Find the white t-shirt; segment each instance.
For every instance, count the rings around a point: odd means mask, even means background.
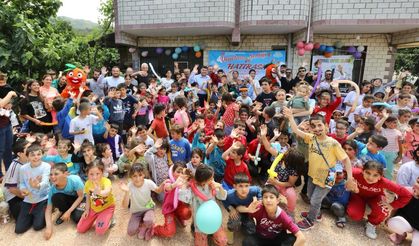
[[[122,77],[118,77],[116,78],[112,76],[111,76],[104,78],[104,82],[105,84],[108,88],[112,87],[116,87],[120,84],[125,82],[124,78]]]
[[[167,91],[168,90],[171,89],[171,85],[174,81],[173,79],[161,78],[160,83],[161,81],[161,85],[165,87]]]
[[[357,115],[361,117],[366,116],[367,113],[372,114],[372,109],[370,108],[366,108],[362,105],[359,106],[358,105],[353,113],[354,114],[349,115],[348,120],[350,123],[351,121],[351,127],[356,128],[357,126],[356,121],[355,123],[354,115]]]
[[[10,192],[8,188],[17,187],[18,187],[19,181],[19,177],[20,169],[23,165],[23,163],[18,162],[16,158],[15,160],[13,160],[7,171],[5,176],[4,187],[4,193],[5,199],[7,202],[17,196]]]
[[[92,125],[96,124],[97,123],[99,119],[97,116],[93,115],[88,115],[88,116],[84,118],[80,118],[80,115],[75,118],[71,120],[70,125],[69,132],[81,131],[82,129],[86,130],[84,134],[80,134],[74,135],[74,142],[80,144],[85,140],[83,139],[88,139],[90,142],[94,144],[94,142],[92,130]]]
[[[130,212],[133,213],[141,212],[147,210],[151,208],[151,207],[146,206],[152,201],[151,195],[151,191],[156,190],[157,186],[152,180],[148,179],[144,179],[144,184],[140,187],[136,187],[131,181],[128,185],[130,194]]]
[[[356,95],[356,91],[350,91],[346,96],[343,103],[350,103],[352,105],[354,104],[355,97]],[[362,101],[365,95],[366,94],[361,94],[363,95],[359,95],[357,105],[357,107],[361,105],[362,105]],[[352,106],[345,106],[345,114],[347,114],[351,108]]]

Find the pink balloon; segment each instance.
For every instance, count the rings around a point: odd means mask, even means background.
[[[314,45],[314,49],[319,49],[321,45],[320,43],[315,43]]]
[[[300,41],[298,43],[297,41],[296,47],[299,49],[304,48],[305,44],[304,46],[304,42]]]
[[[300,48],[299,50],[298,48],[297,54],[300,56],[304,56],[305,52],[305,49],[304,48]]]
[[[306,51],[310,51],[313,50],[314,46],[313,43],[309,43],[305,44],[304,50],[305,49]]]

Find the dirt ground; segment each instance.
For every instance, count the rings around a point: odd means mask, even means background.
[[[114,184],[114,193],[116,197],[117,203],[115,214],[116,224],[105,236],[96,236],[93,230],[85,234],[77,234],[75,226],[72,222],[67,222],[58,226],[54,226],[54,233],[52,237],[49,241],[45,241],[43,237],[43,231],[37,232],[32,229],[22,235],[16,235],[14,232],[14,223],[13,221],[8,224],[0,224],[0,245],[16,246],[29,245],[106,245],[133,245],[137,244],[154,246],[161,245],[180,246],[193,245],[193,240],[189,225],[185,228],[180,228],[174,238],[169,240],[165,239],[154,238],[148,242],[142,241],[134,237],[130,237],[126,234],[126,230],[130,214],[128,210],[122,209],[120,203],[122,199],[122,194],[118,186]],[[311,231],[303,232],[307,239],[307,245],[320,246],[337,244],[341,246],[355,246],[366,245],[371,246],[380,245],[392,245],[387,238],[388,233],[383,228],[377,229],[378,239],[374,240],[368,239],[364,234],[364,230],[363,226],[365,222],[349,222],[344,229],[340,229],[335,226],[333,217],[326,211],[324,214],[322,222],[318,223]],[[295,215],[298,221],[300,212],[305,210],[309,207],[299,199]],[[156,209],[156,222],[160,224],[164,222],[160,208]],[[235,236],[235,245],[241,245],[243,236],[237,233]],[[226,224],[227,216],[227,212],[223,209],[224,224]],[[411,245],[411,241],[407,241],[403,245]]]

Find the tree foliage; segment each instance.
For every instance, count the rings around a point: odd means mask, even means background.
[[[56,18],[56,14],[61,4],[61,0],[9,0],[0,5],[0,70],[8,73],[10,83],[16,84],[29,78],[39,79],[48,69],[53,69],[57,71],[63,70],[66,63],[71,63],[79,66],[86,65],[93,67],[97,67],[105,65],[110,66],[118,64],[119,56],[116,50],[97,46],[91,48],[87,42],[97,37],[97,33],[92,36],[79,36],[75,34],[70,24],[63,20]]]
[[[407,48],[405,49],[398,49],[397,51],[397,55],[396,59],[395,68],[396,71],[400,71],[402,69],[408,70],[415,76],[419,76],[419,48]]]

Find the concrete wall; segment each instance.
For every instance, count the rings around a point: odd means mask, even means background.
[[[117,0],[117,13],[119,25],[159,24],[164,23],[178,23],[201,22],[229,22],[234,23],[235,9],[234,0],[196,0],[192,1],[188,0],[178,0],[174,1],[170,0]]]
[[[308,10],[309,0],[299,0],[301,1],[293,0],[240,0],[240,21],[243,22],[249,21],[268,20],[303,20],[305,21],[308,14]]]
[[[398,45],[412,43],[419,42],[419,28],[415,29],[413,29],[405,31],[394,33],[392,35],[392,39],[391,43],[394,45]]]
[[[419,1],[415,0],[334,0],[332,1],[328,0],[313,0],[313,21],[326,20],[365,19],[408,19],[419,18]]]

